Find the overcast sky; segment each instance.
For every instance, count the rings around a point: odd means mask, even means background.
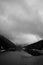
[[[42,0],[41,1],[39,0],[22,0],[24,1],[18,0],[0,0],[1,4],[0,2],[0,33],[2,33],[14,40],[16,36],[17,37],[20,33],[21,35],[21,33],[27,35],[27,34],[30,35],[28,34],[33,34],[43,37],[43,4]],[[29,36],[27,36],[27,37],[28,37]]]

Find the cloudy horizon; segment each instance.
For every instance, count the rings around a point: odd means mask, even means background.
[[[8,2],[7,3],[6,2],[4,2],[2,4],[0,3],[1,7],[0,7],[0,33],[4,34],[5,36],[7,36],[13,40],[15,40],[17,35],[18,36],[18,35],[20,36],[19,34],[23,33],[25,35],[25,37],[27,37],[28,38],[29,36],[26,36],[26,35],[32,34],[37,36],[38,35],[41,38],[42,37],[43,38],[43,16],[42,13],[43,13],[42,5],[40,3],[37,3],[37,1],[36,2],[33,0],[35,2],[35,4],[33,2],[31,2],[29,0],[30,4],[29,5],[27,4],[28,1],[26,2],[26,0],[25,1],[21,2],[19,0],[17,2],[16,1],[14,1],[15,2],[15,4],[12,2],[13,4],[9,4]],[[36,3],[37,3],[38,5],[36,6]],[[21,37],[21,40],[22,40],[22,37]],[[20,3],[22,3],[20,4]],[[1,14],[1,13],[3,13]],[[27,34],[25,35],[25,34]],[[7,0],[6,0],[7,1]],[[9,1],[10,1],[10,0]],[[40,5],[40,6],[39,6]]]

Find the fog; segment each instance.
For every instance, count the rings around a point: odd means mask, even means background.
[[[6,1],[5,0],[4,1],[3,0],[2,1],[0,0],[0,34],[2,34],[11,39],[10,40],[12,40],[14,42],[17,37],[17,35],[18,37],[22,34],[26,34],[27,35],[28,34],[29,35],[29,34],[33,34],[37,36],[38,35],[40,38],[43,38],[43,14],[42,13],[43,13],[43,9],[42,8],[43,7],[42,4],[40,3],[40,1],[37,1],[37,0],[36,1],[33,0],[33,1],[27,1],[26,0],[25,1],[23,0],[23,1],[20,0],[20,1],[18,0],[18,1],[16,1],[14,0],[14,1],[11,0],[11,1],[10,0],[8,1],[6,0]],[[33,2],[35,2],[33,3]],[[24,41],[22,40],[22,41]],[[35,3],[35,4],[34,4]],[[37,3],[37,4],[36,4]],[[20,35],[19,34],[20,34]],[[19,36],[18,36],[19,35]],[[23,36],[23,35],[22,35]],[[27,36],[28,37],[28,36]]]
[[[24,43],[23,44],[25,43],[25,45],[27,41],[29,45],[30,43],[35,42],[41,39],[43,39],[43,1],[41,0],[0,0],[0,34],[2,34],[3,35],[11,41],[13,41],[13,43],[17,44],[15,43],[19,44],[22,43],[20,44]],[[39,56],[35,57],[34,55],[34,57],[29,55],[30,54],[26,54],[26,52],[22,51],[19,52],[19,51],[15,52],[7,52],[0,54],[0,65],[7,65],[5,64],[10,65],[43,65],[43,56]]]

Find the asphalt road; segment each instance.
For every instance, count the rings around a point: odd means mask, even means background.
[[[0,65],[43,65],[43,56],[31,56],[28,54],[27,54],[23,51],[17,51],[15,52],[9,52],[1,53],[0,56]]]

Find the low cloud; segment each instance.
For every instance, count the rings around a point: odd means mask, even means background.
[[[8,7],[5,10],[5,14],[8,15],[8,18],[7,19],[8,19],[8,23],[6,24],[5,23],[2,23],[2,21],[0,21],[1,23],[0,23],[0,29],[2,29],[2,31],[4,31],[5,34],[8,35],[8,36],[13,38],[13,41],[17,35],[18,36],[18,34],[23,33],[23,37],[25,33],[25,37],[26,37],[26,34],[27,36],[29,35],[30,32],[32,34],[38,35],[43,37],[43,22],[42,22],[43,20],[41,18],[39,14],[37,9],[35,9],[35,7],[33,8],[31,6],[28,7],[25,5],[26,3],[24,3],[23,5],[20,5],[20,3],[18,4],[17,2],[16,4],[13,3],[14,5],[12,5],[10,4],[10,5],[8,5],[9,7]],[[22,4],[22,3],[21,4]],[[11,5],[11,6],[10,5]],[[25,7],[26,6],[26,7]],[[36,7],[37,8],[37,7]],[[10,23],[9,23],[10,22]],[[28,34],[28,35],[27,35]],[[19,38],[18,39],[19,39]]]

